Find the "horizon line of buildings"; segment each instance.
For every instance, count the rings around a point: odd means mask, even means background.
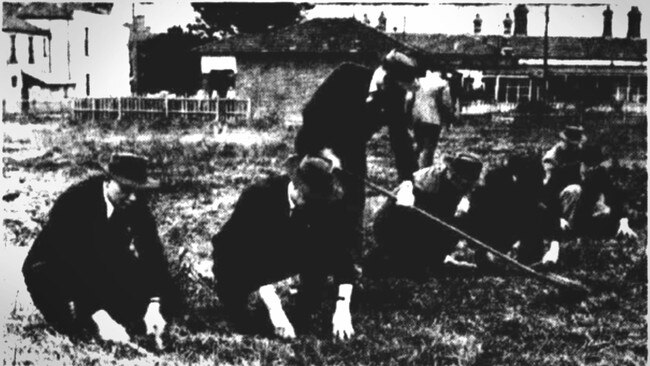
[[[474,21],[475,34],[416,34],[385,31],[385,22],[378,27],[371,27],[365,19],[345,18],[312,19],[263,34],[241,34],[222,40],[213,40],[194,50],[201,55],[203,86],[208,95],[220,87],[214,84],[217,74],[229,68],[236,73],[236,94],[252,99],[253,116],[262,116],[273,108],[277,109],[291,121],[298,118],[304,95],[310,95],[330,71],[340,62],[351,61],[374,66],[390,48],[409,47],[421,51],[421,57],[430,69],[454,69],[464,71],[461,83],[466,99],[487,103],[513,105],[538,100],[546,89],[552,102],[570,102],[596,93],[595,102],[645,105],[647,98],[647,41],[640,38],[641,15],[637,7],[632,7],[627,38],[611,37],[611,13],[603,12],[602,37],[549,37],[548,65],[544,76],[544,38],[527,36],[526,5],[516,5],[510,34],[483,36],[479,22]],[[120,22],[115,4],[95,3],[32,3],[9,6],[3,5],[3,34],[0,46],[7,54],[1,77],[7,91],[3,97],[3,113],[29,113],[33,106],[30,101],[61,101],[79,97],[131,96],[137,88],[137,63],[133,46],[150,36],[142,16],[134,16],[132,24]]]

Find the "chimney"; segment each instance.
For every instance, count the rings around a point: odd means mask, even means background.
[[[145,19],[144,15],[138,15],[134,17],[134,27],[136,31],[141,31],[145,29]]]
[[[513,21],[510,17],[509,13],[506,13],[506,16],[504,20],[503,21],[504,31],[504,35],[510,35],[512,30],[512,25]]]
[[[628,27],[627,38],[640,38],[640,34],[641,14],[637,6],[632,6],[630,11],[628,13]]]
[[[607,38],[611,38],[612,36],[612,21],[613,11],[611,10],[609,5],[607,5],[607,7],[603,12],[603,33],[602,37]]]
[[[525,4],[520,4],[515,7],[514,12],[515,23],[514,34],[516,36],[527,36],[527,13],[529,12]]]
[[[481,19],[479,14],[477,12],[475,19],[473,20],[474,30],[474,34],[477,35],[481,33],[482,19]]]
[[[383,32],[387,31],[386,30],[386,24],[387,20],[385,16],[383,11],[382,10],[378,19],[378,24],[376,28],[377,29]]]

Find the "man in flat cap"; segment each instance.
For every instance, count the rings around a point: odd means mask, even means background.
[[[583,148],[580,154],[580,179],[578,183],[572,184],[562,191],[560,199],[562,208],[561,218],[568,223],[568,231],[576,236],[599,237],[622,236],[629,238],[637,238],[636,233],[630,228],[628,220],[624,213],[624,208],[620,190],[615,187],[606,169],[603,165],[606,159],[600,147],[596,145],[588,145]]]
[[[394,201],[388,200],[377,213],[373,226],[378,248],[372,255],[373,259],[370,265],[374,266],[387,260],[390,271],[402,275],[418,277],[425,275],[428,270],[437,270],[442,267],[444,259],[453,249],[458,239],[454,233],[407,207],[397,205]],[[458,206],[461,200],[473,190],[480,176],[483,164],[480,158],[475,154],[463,152],[445,159],[446,168],[439,170],[432,166],[418,171],[414,174],[415,206],[452,225],[459,225],[462,216]]]
[[[560,194],[568,185],[578,183],[580,179],[580,162],[579,160],[580,152],[587,139],[582,126],[574,125],[567,125],[559,135],[561,140],[543,155],[542,159],[545,175],[543,179],[544,187],[544,195],[549,206],[554,206],[553,201],[559,199]],[[561,220],[561,228],[566,229],[568,224],[565,220]]]
[[[413,174],[417,167],[417,159],[413,145],[413,141],[408,130],[410,119],[406,112],[405,98],[407,91],[418,89],[417,77],[424,76],[414,57],[394,49],[385,56],[380,66],[374,70],[357,64],[347,63],[340,65],[329,75],[312,96],[303,109],[303,124],[298,132],[295,143],[297,154],[303,156],[308,154],[324,156],[345,172],[342,178],[345,195],[343,199],[346,205],[345,226],[340,229],[349,245],[357,250],[361,249],[363,238],[363,211],[365,203],[366,145],[374,133],[384,126],[388,126],[390,141],[395,157],[399,179],[398,205],[412,205],[414,200],[413,191]]]
[[[230,218],[217,234],[212,238],[215,276],[218,296],[226,311],[227,317],[239,332],[264,331],[247,309],[248,298],[251,293],[257,292],[268,310],[270,330],[282,338],[294,338],[296,334],[310,328],[309,320],[321,299],[319,295],[328,276],[333,276],[338,288],[338,296],[330,300],[336,304],[332,319],[332,333],[341,340],[353,336],[353,331],[349,307],[355,274],[351,250],[341,236],[343,193],[338,174],[331,161],[318,156],[307,155],[302,157],[294,156],[287,161],[288,174],[270,177],[248,187],[241,195]],[[278,294],[280,281],[299,275],[301,285],[298,293],[297,316],[291,321],[285,312]]]
[[[170,310],[171,280],[154,218],[147,205],[144,196],[147,191],[158,187],[158,182],[148,177],[145,157],[130,154],[114,154],[104,175],[93,176],[67,189],[54,203],[47,222],[31,247],[22,269],[26,284],[34,303],[49,324],[64,334],[82,337],[98,335],[100,339],[118,342],[129,342],[133,334],[154,334],[158,340],[167,323],[162,314]]]

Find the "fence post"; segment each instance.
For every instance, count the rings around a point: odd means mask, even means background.
[[[218,122],[219,120],[220,102],[220,98],[217,96],[215,104],[215,122]]]
[[[164,97],[164,105],[165,117],[168,118],[169,114],[168,102],[168,98],[166,94]]]
[[[251,106],[251,102],[250,98],[247,98],[246,101],[247,101],[246,114],[246,120],[247,126],[250,122]]]
[[[91,97],[87,98],[89,99],[91,106],[91,120],[94,124],[95,120],[95,100]]]
[[[118,121],[121,120],[122,116],[121,99],[122,98],[118,96],[117,99],[117,104],[118,112],[117,119]]]

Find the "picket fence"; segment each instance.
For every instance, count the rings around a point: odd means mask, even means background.
[[[235,124],[245,123],[250,119],[251,107],[249,99],[207,99],[185,98],[143,97],[113,97],[95,98],[88,97],[84,98],[74,98],[72,106],[72,111],[75,119],[84,121],[102,119],[123,119],[127,118],[148,119],[182,117],[223,122]]]

